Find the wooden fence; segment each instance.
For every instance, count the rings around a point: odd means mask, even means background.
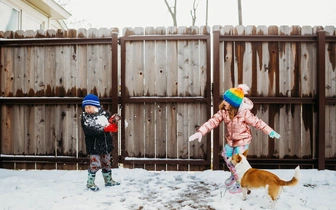
[[[285,167],[300,164],[308,168],[336,168],[336,90],[335,55],[336,29],[332,27],[297,27],[214,26],[212,34],[208,27],[124,28],[122,36],[118,37],[118,29],[99,29],[59,31],[32,31],[0,32],[0,45],[1,95],[0,100],[1,110],[0,167],[8,168],[67,169],[83,169],[87,163],[82,130],[80,126],[81,100],[88,93],[94,93],[99,96],[105,109],[122,114],[130,126],[126,128],[122,122],[118,141],[113,142],[118,150],[113,159],[115,168],[120,162],[126,167],[139,167],[151,170],[203,170],[211,167],[211,160],[213,169],[222,169],[224,165],[218,153],[222,149],[224,129],[223,125],[204,138],[202,142],[188,142],[187,138],[216,111],[223,91],[244,82],[252,88],[250,97],[255,103],[253,112],[281,134],[281,140],[271,139],[260,131],[253,129],[253,141],[250,147],[250,161],[259,167]],[[212,35],[212,47],[209,39]]]
[[[81,101],[84,96],[89,93],[97,94],[101,99],[104,108],[113,112],[118,112],[118,98],[117,91],[112,92],[112,87],[118,90],[117,63],[117,53],[118,33],[118,29],[91,29],[85,30],[56,31],[52,30],[44,31],[25,31],[7,32],[0,35],[6,39],[1,44],[1,145],[1,159],[9,162],[2,162],[2,166],[7,168],[70,169],[82,168],[87,162],[83,133],[80,126]],[[117,139],[114,143],[117,149]]]
[[[261,166],[267,164],[267,167],[278,167],[277,164],[282,165],[299,164],[305,167],[312,167],[325,168],[325,163],[330,168],[335,169],[336,145],[336,123],[336,108],[335,104],[336,88],[335,59],[335,28],[331,26],[325,28],[305,26],[301,28],[296,26],[268,27],[260,26],[238,27],[227,26],[225,27],[217,27],[214,33],[214,55],[219,54],[218,58],[214,60],[213,68],[214,74],[214,85],[221,87],[216,91],[221,91],[241,83],[245,83],[251,87],[251,98],[255,103],[254,112],[262,119],[281,134],[281,139],[271,139],[260,131],[254,129],[252,142],[249,149],[250,160],[253,164]],[[214,154],[218,153],[216,148],[223,148],[224,141],[214,142]],[[215,131],[214,138],[220,138],[224,132],[223,126],[219,131]],[[214,105],[219,103],[219,92],[215,92]],[[264,161],[259,161],[262,156]]]

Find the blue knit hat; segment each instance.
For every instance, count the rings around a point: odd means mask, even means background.
[[[239,108],[243,100],[245,93],[246,95],[249,91],[249,87],[248,86],[244,84],[239,84],[237,88],[231,88],[226,91],[225,92],[223,95],[223,99],[227,102],[232,106],[236,108]]]
[[[82,102],[82,108],[85,109],[83,108],[87,105],[91,105],[99,108],[100,107],[100,103],[99,99],[96,95],[92,94],[87,94],[89,95],[85,96]]]

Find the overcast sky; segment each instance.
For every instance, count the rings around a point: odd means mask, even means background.
[[[173,25],[172,19],[163,0],[69,0],[69,4],[64,7],[72,14],[72,21],[85,20],[90,26],[96,28],[105,27],[109,28],[114,27],[124,28],[123,27],[169,26]],[[336,25],[336,0],[241,0],[242,4],[243,21],[243,25],[267,25],[265,26],[274,25],[300,25],[319,26]],[[212,27],[214,25],[238,25],[238,5],[237,0],[208,0],[209,4],[209,16],[208,25]],[[188,26],[192,25],[190,11],[192,8],[193,0],[177,0],[178,26]],[[198,26],[205,25],[206,0],[196,0],[198,3],[196,25]],[[82,27],[80,24],[72,25],[68,23],[69,28],[75,28]],[[167,0],[172,5],[175,0]]]

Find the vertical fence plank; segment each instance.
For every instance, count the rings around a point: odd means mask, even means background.
[[[178,96],[189,96],[188,90],[189,72],[190,72],[189,67],[189,59],[188,61],[189,53],[189,45],[188,47],[189,42],[185,40],[177,41],[178,51],[178,62],[177,60],[178,66]],[[178,158],[186,159],[188,156],[188,143],[185,141],[188,134],[188,118],[187,113],[188,115],[188,109],[187,104],[177,104],[178,113],[177,122],[177,128],[178,134],[177,138]],[[183,35],[187,34],[187,28],[181,26],[177,28],[179,34]],[[187,170],[187,166],[183,165],[179,165],[177,170]]]
[[[295,55],[291,49],[291,43],[285,42],[280,42],[279,45],[279,81],[280,81],[279,86],[279,95],[291,97],[291,91],[293,84],[292,78],[294,77],[294,62],[290,62],[294,59]],[[275,141],[275,148],[273,156],[283,158],[283,148],[282,144],[284,141],[282,140],[280,141]],[[282,117],[282,116],[286,115],[286,107],[290,105],[283,105],[285,106],[280,108],[280,124],[285,125],[287,120]],[[279,35],[290,35],[290,26],[281,26],[279,29]],[[286,133],[285,135],[284,129],[280,129],[278,133],[280,132],[282,136],[281,138],[287,142],[288,137]]]
[[[167,55],[166,59],[167,67],[167,96],[170,97],[174,96],[178,96],[178,63],[177,65],[178,58],[178,54],[177,41],[167,41]],[[177,105],[173,103],[169,103],[171,104],[167,104],[167,126],[171,132],[167,132],[167,158],[178,158],[177,151],[177,139],[178,135],[177,114]],[[167,28],[167,34],[177,34],[177,28],[172,26]],[[178,166],[174,165],[167,165],[167,170],[177,170]]]
[[[302,74],[299,82],[300,82],[302,90],[301,95],[302,98],[306,98],[316,96],[317,84],[316,76],[317,74],[317,56],[316,43],[301,43],[301,62]],[[303,110],[299,110],[300,107],[296,107],[296,111],[299,113],[302,111],[302,115],[296,115],[302,121],[300,130],[302,131],[293,137],[295,137],[294,146],[292,154],[300,158],[305,157],[311,157],[312,151],[313,150],[312,146],[315,138],[314,131],[313,123],[307,123],[310,122],[314,122],[316,118],[314,115],[314,105],[306,104],[308,105],[302,105],[302,109]],[[308,26],[303,26],[301,30],[301,35],[313,35],[314,33],[312,27]],[[298,140],[301,139],[301,141]]]
[[[125,74],[125,79],[126,97],[130,97],[143,96],[144,92],[144,43],[140,41],[138,42],[127,42],[126,45],[126,57],[127,58],[125,69],[130,69]],[[144,145],[145,141],[145,132],[144,128],[146,120],[144,111],[145,109],[145,104],[128,104],[125,110],[125,118],[129,120],[129,127],[125,131],[125,136],[127,137],[127,141],[125,143],[125,149],[129,157],[144,157],[145,153],[145,149]],[[125,29],[124,32],[125,36],[132,35],[144,35],[144,29],[139,27],[133,29],[129,28]],[[139,167],[143,168],[143,165],[135,165],[132,167]],[[134,109],[133,116],[130,111]],[[133,145],[137,145],[133,149]],[[131,154],[127,152],[133,152]]]
[[[270,60],[271,55],[269,53],[269,47],[274,47],[275,43],[257,43],[255,47],[256,55],[255,53],[254,67],[256,68],[253,74],[253,80],[251,83],[252,90],[256,88],[257,94],[259,96],[264,96],[269,95],[270,90],[270,85],[268,77],[269,76]],[[269,137],[259,130],[258,130],[253,134],[257,134],[257,136],[253,136],[253,140],[252,144],[257,143],[258,144],[257,148],[257,157],[266,157],[270,155],[268,150],[269,146]],[[270,123],[269,118],[269,111],[270,113],[269,105],[265,104],[259,104],[255,106],[257,111],[256,116],[261,119],[268,124]],[[257,30],[257,35],[268,35],[268,28],[264,26],[260,26]]]
[[[2,107],[2,111],[1,115],[2,119],[1,134],[2,139],[1,142],[1,154],[14,154],[13,135],[13,108],[10,104]],[[13,53],[14,49],[4,47],[2,53],[3,59],[1,60],[3,67],[2,65],[3,72],[1,76],[1,96],[8,97],[13,96],[13,81],[14,77],[13,66],[14,57]],[[12,169],[15,168],[15,164],[11,163],[6,164],[2,164],[4,167]],[[12,38],[12,33],[6,32],[3,38]]]
[[[155,54],[155,76],[156,80],[155,87],[155,93],[157,96],[161,96],[166,97],[167,95],[167,82],[172,82],[167,80],[167,41],[156,41]],[[167,126],[167,104],[163,103],[156,103],[155,114],[156,120],[155,118],[156,132],[155,136],[156,140],[155,157],[158,158],[167,158],[167,131],[170,129]],[[166,28],[162,27],[155,28],[155,35],[166,35]],[[166,165],[156,165],[156,170],[158,171],[162,170],[166,170]]]
[[[325,64],[326,70],[325,82],[326,90],[325,88],[326,93],[326,97],[336,97],[336,43],[332,42],[328,43],[327,41],[326,46],[326,51],[325,53],[326,57],[325,62],[326,60],[326,66]],[[336,157],[336,105],[326,105],[325,126],[326,124],[325,133],[326,144],[325,149],[325,158],[332,158]],[[336,32],[336,28],[333,26],[328,26],[324,28],[327,36],[335,36]]]
[[[221,97],[220,102],[221,102],[223,98],[222,98],[225,91],[230,88],[234,85],[231,79],[232,78],[234,73],[235,53],[235,46],[234,42],[226,41],[224,41],[220,43],[220,54],[219,58],[220,60],[219,69],[219,73],[220,77],[219,82],[220,87],[219,87],[221,95],[219,96]],[[223,122],[219,127],[219,147],[220,154],[223,149],[225,144],[226,144],[225,135],[225,126]],[[220,28],[220,35],[233,35],[234,33],[234,27],[230,25],[227,26],[221,27]],[[214,104],[214,106],[219,106],[219,104]],[[215,138],[214,141],[218,141]],[[216,97],[220,97],[218,96],[213,96]],[[213,154],[216,155],[220,155],[218,154]],[[225,168],[225,163],[224,166]]]
[[[87,66],[88,62],[87,57],[88,46],[86,45],[78,45],[77,47],[76,60],[77,58],[76,77],[77,97],[84,97],[88,94],[88,90],[87,81],[89,80],[87,74],[88,76],[88,70]],[[81,119],[79,118],[77,122],[78,130],[78,154],[80,157],[86,154],[85,136],[81,126]],[[85,29],[79,29],[78,32],[78,38],[87,38],[87,30]],[[83,110],[80,104],[77,108],[77,115],[80,117],[82,114]]]
[[[282,52],[281,51],[279,67],[280,71],[279,76],[279,81],[282,81],[279,85],[279,94],[287,97],[295,96],[295,76],[298,75],[299,70],[297,64],[297,43],[280,43]],[[280,108],[280,122],[281,126],[279,132],[282,136],[280,141],[275,141],[277,154],[275,153],[279,158],[283,158],[287,154],[290,147],[290,143],[294,140],[291,137],[293,132],[292,117],[292,106],[296,105],[287,104]],[[293,33],[293,28],[286,26],[284,27],[280,27],[280,33],[285,35],[289,35]]]
[[[155,41],[147,40],[144,45],[144,76],[143,74],[144,82],[144,96],[156,96],[156,80],[157,82],[156,73],[156,65],[155,61],[156,55]],[[155,149],[156,147],[156,140],[155,133],[156,125],[158,121],[162,121],[162,119],[158,120],[155,119],[156,109],[156,105],[153,103],[145,103],[145,120],[144,118],[145,126],[145,157],[152,158],[156,157]],[[156,32],[154,27],[145,27],[145,35],[155,35]],[[145,168],[149,170],[155,170],[155,166],[147,164]]]

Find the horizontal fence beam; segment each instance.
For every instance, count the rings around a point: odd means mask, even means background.
[[[81,104],[83,97],[0,97],[0,104],[6,105],[10,105],[45,104]],[[131,97],[127,98],[124,98],[124,101],[128,103],[177,103],[181,102],[192,103],[206,103],[208,99],[201,97]],[[249,97],[253,102],[255,104],[317,104],[317,98],[310,98],[288,97]],[[328,97],[330,98],[326,98],[326,105],[332,105],[336,104],[336,98]],[[100,102],[103,104],[108,104],[112,102],[112,98],[100,98]],[[120,96],[118,100],[120,103]],[[223,97],[219,97],[220,100]]]
[[[303,35],[305,36],[299,35],[220,35],[219,37],[219,41],[223,41],[242,42],[317,42],[317,35]],[[336,42],[336,37],[334,36],[325,36],[325,41],[328,42]]]
[[[211,163],[210,161],[204,160],[199,160],[191,159],[187,160],[179,159],[149,159],[147,158],[142,160],[139,158],[140,159],[128,160],[123,160],[122,163],[125,164],[151,164],[149,165],[158,164],[163,164],[178,165],[176,164],[183,165],[189,165],[187,164],[196,165],[210,165]]]
[[[316,159],[287,159],[267,158],[249,158],[248,156],[248,160],[252,167],[263,166],[295,166],[299,165],[306,166],[314,166],[314,168],[317,168],[318,162],[318,160]],[[336,167],[336,159],[325,159],[325,164],[328,166],[332,166]],[[221,164],[225,164],[223,160],[220,161]]]
[[[3,105],[24,105],[45,104],[50,104],[54,105],[63,104],[81,104],[83,99],[82,97],[0,97],[0,104]],[[99,98],[101,104],[111,104],[112,98]]]
[[[243,42],[317,42],[317,36],[315,35],[304,35],[306,36],[298,35],[220,35],[219,37],[219,41],[224,41]]]
[[[90,161],[89,158],[85,157],[78,157],[80,158],[72,157],[64,157],[44,156],[33,156],[35,157],[29,156],[28,157],[22,156],[0,156],[0,162],[5,163],[51,163],[74,163],[85,164],[89,164]]]
[[[124,97],[124,102],[129,103],[170,103],[184,103],[182,102],[191,103],[197,103],[201,102],[207,103],[209,99],[208,98],[198,97],[130,97],[128,98]]]
[[[125,41],[172,41],[185,40],[189,41],[200,40],[206,40],[210,38],[210,35],[176,35],[173,34],[169,35],[133,35],[122,37],[120,38],[123,39]]]
[[[0,39],[0,47],[12,47],[33,46],[52,46],[71,45],[87,45],[102,44],[106,45],[107,44],[112,44],[112,37],[108,38],[43,38],[13,39]]]

